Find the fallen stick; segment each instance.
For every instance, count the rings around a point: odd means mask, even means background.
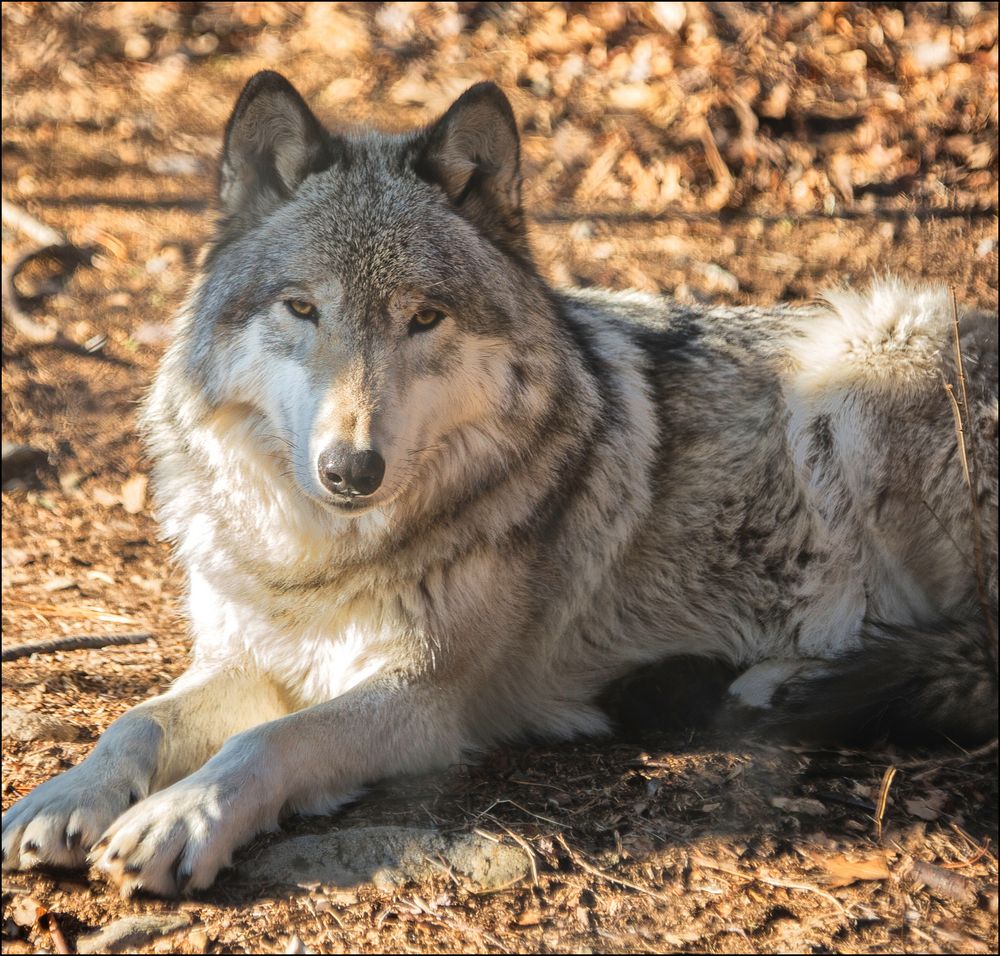
[[[693,854],[690,860],[697,865],[751,881],[758,881],[770,886],[811,893],[816,895],[834,904],[841,913],[846,914],[846,910],[842,903],[831,894],[814,885],[784,880],[760,873],[744,872],[734,865],[709,860],[701,855]]]
[[[153,638],[152,633],[135,633],[116,635],[80,635],[28,643],[9,648],[3,648],[2,659],[4,663],[37,654],[51,654],[56,652],[83,649],[94,649],[110,646],[140,644]]]
[[[672,904],[677,903],[676,898],[652,890],[641,885],[604,872],[590,864],[570,848],[563,835],[559,833],[556,838],[573,862],[586,872],[593,876],[611,883],[619,885],[660,901]]]
[[[901,875],[904,881],[918,888],[925,887],[935,895],[968,905],[974,904],[976,897],[972,883],[964,877],[952,871],[914,858],[908,866],[904,866]]]
[[[65,245],[67,241],[65,236],[56,230],[37,219],[22,208],[5,199],[2,202],[2,219],[3,223],[21,232],[31,238],[40,246],[54,246]]]

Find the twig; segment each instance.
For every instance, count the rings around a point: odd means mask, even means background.
[[[54,914],[48,911],[45,921],[47,929],[53,944],[55,951],[62,956],[72,953],[62,933]]]
[[[982,855],[987,857],[995,867],[998,865],[998,857],[989,850],[990,839],[987,837],[981,846],[961,826],[952,821],[949,825],[953,831],[967,841],[970,846],[975,847],[982,850]]]
[[[532,874],[533,885],[538,886],[538,875],[535,854],[531,847],[524,838],[515,833],[492,814],[486,813],[485,816],[505,831],[510,838],[516,842],[526,853],[528,857]]]
[[[706,160],[719,186],[732,187],[733,177],[719,150],[710,126],[706,119],[701,125],[699,132]]]
[[[968,751],[964,750],[960,753],[942,757],[915,758],[898,764],[899,769],[927,768],[912,776],[911,780],[920,780],[932,773],[940,767],[969,762],[997,751],[998,739],[994,738],[987,743]]]
[[[135,633],[116,635],[83,635],[71,636],[44,641],[32,642],[9,648],[3,648],[2,659],[4,663],[37,654],[46,654],[79,649],[93,649],[111,646],[140,644],[153,638],[152,633]]]
[[[891,766],[886,769],[882,779],[876,804],[874,817],[876,837],[876,841],[881,845],[883,830],[883,821],[887,805],[890,788],[897,771],[895,766]]]
[[[40,221],[20,207],[5,199],[2,202],[2,223],[18,230],[42,246],[66,245],[66,238],[56,230]]]
[[[444,914],[432,909],[423,900],[415,896],[409,899],[400,896],[400,901],[410,906],[414,910],[423,914],[451,929],[470,934],[506,953],[511,952],[495,935],[450,914]]]
[[[937,865],[914,859],[901,873],[903,880],[916,886],[923,885],[936,894],[964,904],[972,904],[975,900],[975,893],[971,884],[967,879],[956,873],[945,869]]]
[[[677,899],[661,894],[635,883],[603,872],[589,863],[571,849],[562,834],[556,834],[555,838],[562,846],[572,861],[586,872],[608,882],[620,885],[660,901],[675,904]]]
[[[771,886],[812,893],[821,897],[834,904],[841,913],[846,915],[847,911],[841,902],[831,894],[813,885],[783,880],[758,873],[747,873],[732,865],[709,860],[697,854],[692,856],[692,861],[698,865],[752,881],[757,881]]]
[[[993,619],[987,592],[986,575],[982,550],[982,522],[976,484],[980,473],[975,435],[970,407],[960,339],[960,329],[956,291],[951,287],[952,321],[956,368],[960,386],[966,427],[963,431],[960,410],[957,418],[958,440],[966,482],[969,489],[973,528],[973,546],[979,602],[987,625],[986,641],[987,647],[987,658],[991,666],[991,672],[996,682],[997,666],[997,638],[996,623]],[[949,389],[955,415],[954,397]],[[966,452],[966,432],[968,436],[968,456]],[[971,475],[968,459],[971,458]]]

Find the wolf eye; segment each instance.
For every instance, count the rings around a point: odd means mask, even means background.
[[[305,300],[297,299],[284,300],[284,304],[290,313],[297,318],[307,319],[314,322],[317,321],[318,313],[317,307],[313,304]]]
[[[417,312],[412,316],[409,327],[409,333],[412,334],[429,330],[441,322],[445,318],[444,313],[438,310],[430,309],[425,309]]]

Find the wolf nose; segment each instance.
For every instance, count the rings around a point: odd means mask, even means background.
[[[378,489],[382,482],[385,471],[385,462],[380,454],[372,450],[357,452],[339,452],[335,450],[327,450],[320,455],[318,463],[319,474],[323,485],[335,494],[347,496],[368,496]]]

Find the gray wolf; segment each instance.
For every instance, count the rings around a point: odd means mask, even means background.
[[[142,414],[160,517],[185,570],[194,662],[173,688],[116,720],[84,762],[38,787],[3,816],[4,866],[93,864],[123,889],[166,894],[209,886],[239,846],[289,812],[326,813],[376,779],[433,769],[520,735],[565,738],[609,729],[597,698],[612,679],[679,655],[719,660],[741,673],[729,690],[737,704],[792,722],[906,728],[972,739],[996,732],[996,675],[987,662],[972,553],[974,529],[944,380],[956,382],[947,293],[886,279],[863,294],[839,289],[811,307],[702,308],[639,294],[552,290],[534,269],[521,202],[518,133],[510,103],[494,84],[474,85],[431,127],[405,135],[328,133],[284,77],[262,72],[245,87],[226,129],[219,185],[220,223]],[[995,321],[968,313],[962,321],[989,603],[997,602],[997,349]]]

